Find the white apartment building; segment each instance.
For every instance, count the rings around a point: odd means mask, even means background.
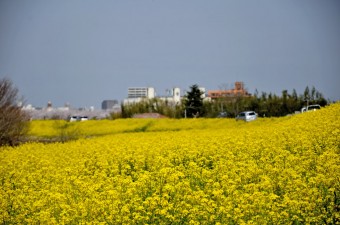
[[[128,89],[128,98],[154,98],[155,96],[155,89],[152,87],[131,87],[129,88]]]
[[[155,89],[152,87],[131,87],[129,88],[128,89],[128,98],[124,99],[123,103],[126,104],[137,103],[143,100],[144,99],[151,99],[155,97]]]
[[[180,88],[176,87],[167,92],[169,94],[166,96],[156,96],[155,88],[151,87],[131,87],[129,88],[128,89],[128,98],[124,99],[123,102],[124,105],[128,104],[137,103],[143,100],[156,98],[173,103],[177,104],[180,103],[182,96],[181,98]],[[198,88],[202,91],[202,98],[206,100],[205,92],[205,88],[203,87]]]
[[[137,103],[145,99],[152,99],[156,97],[162,100],[170,102],[179,103],[181,99],[180,90],[180,88],[173,88],[169,94],[169,96],[156,96],[155,88],[151,87],[131,87],[129,88],[128,89],[128,98],[127,98],[123,100],[123,104],[126,104]]]

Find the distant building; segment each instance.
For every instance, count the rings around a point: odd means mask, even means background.
[[[104,100],[102,103],[102,110],[111,110],[118,106],[119,106],[119,104],[117,100]]]
[[[209,90],[208,93],[208,97],[211,99],[216,99],[224,97],[236,97],[238,96],[247,97],[251,96],[251,94],[247,92],[247,91],[244,87],[244,83],[242,82],[235,82],[235,86],[233,89],[225,90]]]
[[[137,87],[139,88],[133,87],[135,88],[128,88],[128,98],[124,99],[123,103],[124,105],[128,104],[141,102],[142,100],[155,98],[172,103],[176,104],[180,103],[181,99],[182,99],[181,92],[180,88],[176,87],[172,89],[166,91],[166,95],[164,96],[156,96],[155,88],[151,87]],[[205,88],[201,87],[199,88],[202,92],[202,98],[205,99],[206,95]]]
[[[151,99],[155,97],[155,89],[152,87],[131,87],[129,88],[128,89],[128,98],[124,99],[123,104],[126,104],[137,103],[143,100],[144,99]]]
[[[180,88],[176,87],[171,90],[169,90],[167,91],[168,95],[166,96],[160,96],[159,99],[162,99],[160,100],[171,102],[176,104],[180,102],[181,98],[180,93]]]
[[[128,98],[124,99],[123,103],[126,104],[137,103],[143,100],[157,98],[161,100],[177,104],[181,101],[180,88],[176,87],[171,90],[166,90],[167,94],[164,96],[156,96],[155,88],[151,87],[135,87],[133,88],[128,88]]]
[[[154,98],[155,96],[155,91],[153,87],[131,87],[129,88],[128,89],[128,98]]]

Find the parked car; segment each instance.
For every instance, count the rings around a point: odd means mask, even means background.
[[[86,116],[81,116],[80,119],[80,121],[87,121],[88,119],[88,117]]]
[[[306,107],[303,107],[301,110],[302,114],[304,112],[310,111],[314,111],[320,109],[321,109],[320,105],[316,104],[312,105],[310,105]]]
[[[69,122],[83,121],[87,121],[88,119],[88,117],[86,116],[69,116],[68,119]]]
[[[69,122],[73,122],[78,121],[78,118],[80,117],[76,116],[69,116],[68,119]]]
[[[256,120],[258,116],[256,112],[252,111],[246,111],[239,113],[236,117],[237,122],[239,120],[243,120],[247,122],[251,121]]]

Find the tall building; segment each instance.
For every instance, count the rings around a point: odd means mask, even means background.
[[[104,100],[102,103],[102,109],[105,110],[111,110],[118,106],[119,104],[117,100]]]

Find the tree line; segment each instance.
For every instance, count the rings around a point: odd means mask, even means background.
[[[208,118],[225,117],[235,117],[239,112],[247,110],[255,111],[261,116],[284,116],[301,110],[302,107],[308,104],[318,104],[323,107],[329,103],[319,91],[314,87],[310,88],[307,86],[303,94],[298,95],[295,90],[291,93],[283,89],[281,97],[271,93],[268,94],[264,92],[260,94],[256,90],[253,96],[227,96],[212,100],[205,100],[203,92],[199,89],[198,85],[192,85],[180,103],[175,103],[171,101],[162,100],[158,98],[146,99],[140,102],[126,105],[122,104],[120,113],[111,113],[111,119],[122,118],[131,118],[133,115],[143,113],[158,113],[171,118],[191,118],[204,117]],[[29,126],[30,115],[22,109],[22,105],[17,105],[21,98],[18,94],[18,89],[15,87],[10,79],[4,78],[0,80],[0,147],[6,145],[15,145],[20,143],[27,133]]]
[[[293,114],[298,111],[300,112],[302,107],[307,105],[318,104],[321,106],[326,106],[329,102],[314,86],[311,88],[307,86],[302,94],[298,94],[295,89],[290,93],[286,90],[282,91],[280,96],[275,94],[263,92],[260,93],[256,90],[254,94],[250,96],[226,96],[211,100],[204,100],[202,93],[197,85],[192,85],[180,103],[176,104],[172,102],[162,100],[158,98],[146,99],[140,102],[125,105],[121,105],[122,112],[111,114],[111,118],[131,118],[133,115],[143,113],[158,113],[166,116],[170,118],[188,118],[203,117],[207,118],[226,117],[233,118],[240,112],[249,110],[257,112],[260,117],[274,117],[285,116],[289,114]]]

